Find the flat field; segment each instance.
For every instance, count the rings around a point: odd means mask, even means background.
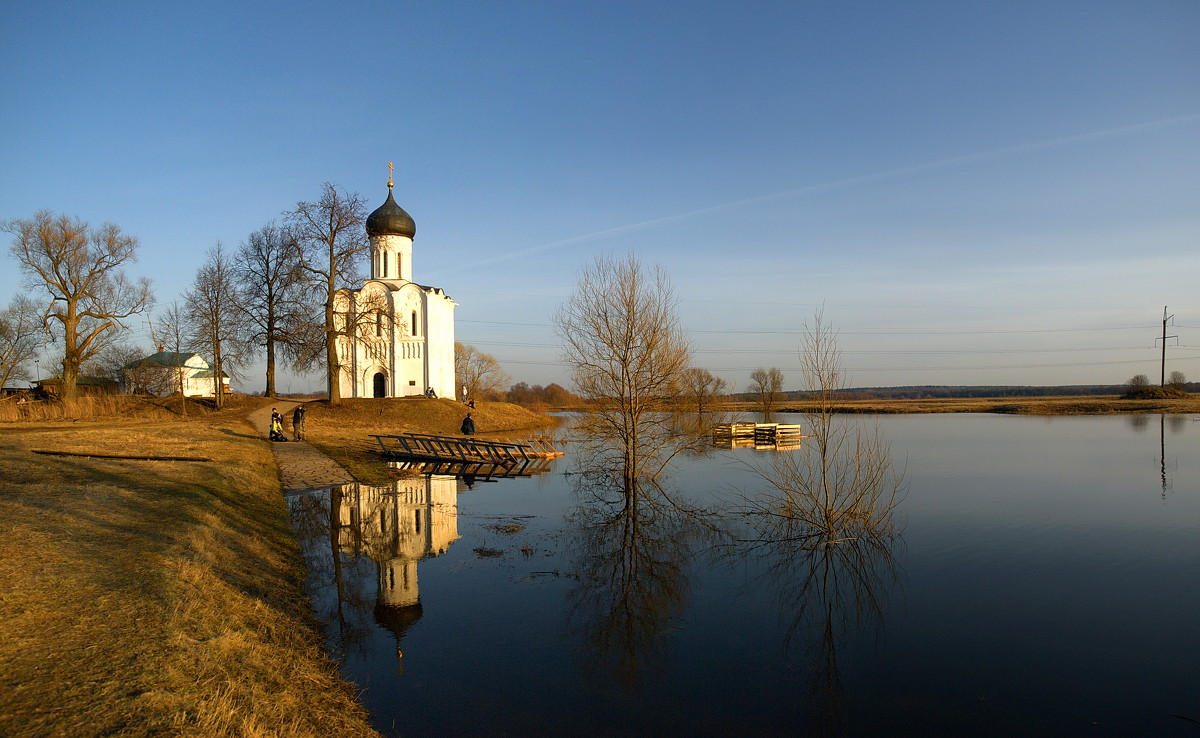
[[[1039,397],[894,399],[837,400],[834,404],[836,412],[857,413],[998,413],[1047,415],[1064,414],[1185,413],[1200,413],[1200,397],[1192,396],[1184,398],[1129,400],[1113,395],[1095,396],[1061,396]],[[777,404],[774,410],[778,412],[805,412],[815,409],[815,402],[787,400]],[[755,412],[758,406],[748,402],[721,403],[719,409],[726,411]]]

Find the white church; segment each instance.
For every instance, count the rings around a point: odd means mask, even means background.
[[[456,303],[439,288],[421,285],[413,282],[412,249],[416,228],[414,219],[395,202],[392,194],[393,182],[389,174],[387,200],[366,219],[366,231],[370,241],[370,276],[359,290],[344,290],[338,295],[335,310],[356,322],[355,330],[339,336],[338,343],[340,393],[342,397],[400,397],[426,394],[431,389],[439,397],[455,398],[454,347],[454,310]]]

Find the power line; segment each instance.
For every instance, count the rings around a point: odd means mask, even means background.
[[[1121,326],[1110,326],[1079,328],[986,329],[951,331],[909,331],[903,330],[869,331],[837,331],[838,336],[854,335],[865,336],[921,335],[978,335],[1062,333],[1137,330],[1145,329],[1150,324],[1132,324]],[[806,335],[808,330],[780,330],[762,331],[735,329],[699,329],[687,331],[694,334],[719,335]],[[555,326],[548,323],[518,323],[503,321],[492,321],[459,319],[455,322],[482,325],[537,327],[551,329]]]
[[[1018,364],[995,364],[952,366],[898,366],[876,367],[846,367],[843,371],[850,372],[929,371],[953,371],[1003,369],[1038,369],[1049,368],[1134,365],[1146,363],[1144,359],[1073,362]],[[497,357],[499,362],[506,365],[546,366],[557,367],[562,366],[561,362],[551,361],[509,360]],[[756,366],[739,366],[737,367],[707,367],[710,371],[731,372],[752,371]],[[1200,359],[1200,354],[1175,358],[1181,360],[1189,360]]]
[[[1166,384],[1165,379],[1166,375],[1165,368],[1167,341],[1170,338],[1175,338],[1178,345],[1178,336],[1167,336],[1167,329],[1168,321],[1173,319],[1173,315],[1168,316],[1167,311],[1167,306],[1164,305],[1162,325],[1162,338],[1161,373],[1160,386],[1165,388]]]
[[[1063,353],[1134,351],[1145,350],[1146,346],[1103,346],[1095,347],[1008,349],[948,349],[944,350],[930,349],[882,349],[842,350],[838,352],[844,356],[864,356],[929,355],[969,355]],[[797,354],[797,348],[788,348],[776,349],[696,349],[691,352],[698,355],[733,354],[738,355],[772,355],[789,356]],[[484,340],[472,341],[472,345],[491,347],[495,346],[503,347],[537,348],[558,349],[560,344]]]

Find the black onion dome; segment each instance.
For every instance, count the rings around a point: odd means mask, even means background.
[[[396,203],[389,187],[389,191],[386,202],[369,215],[365,225],[368,236],[399,235],[414,238],[416,230],[415,222],[411,216]]]

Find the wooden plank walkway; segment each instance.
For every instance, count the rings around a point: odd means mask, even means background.
[[[550,458],[563,455],[554,448],[549,438],[542,436],[535,436],[525,443],[486,440],[469,436],[458,437],[411,433],[399,434],[369,434],[377,440],[384,457],[437,462],[486,463],[510,466],[536,459]]]
[[[464,477],[470,477],[473,482],[492,482],[502,478],[531,477],[550,471],[552,462],[549,457],[540,457],[521,462],[515,465],[486,462],[398,460],[389,461],[389,465],[394,469],[416,473]]]

